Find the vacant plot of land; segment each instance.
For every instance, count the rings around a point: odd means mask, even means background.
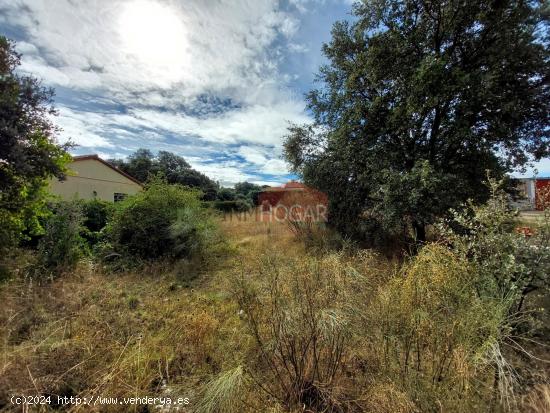
[[[246,356],[249,346],[249,337],[245,334],[235,302],[231,299],[228,275],[241,260],[253,260],[264,251],[282,248],[290,254],[299,246],[290,247],[291,237],[282,224],[250,222],[221,222],[233,246],[233,253],[211,273],[191,274],[185,265],[164,267],[160,264],[135,273],[107,274],[91,262],[82,262],[76,271],[40,285],[19,280],[3,285],[0,291],[3,310],[1,315],[0,406],[10,411],[19,411],[20,407],[9,403],[11,395],[39,394],[56,396],[123,397],[165,396],[190,398],[191,403],[196,403],[201,383],[228,368]],[[130,406],[125,407],[106,405],[98,407],[66,405],[74,411],[144,411]]]
[[[41,285],[18,279],[1,287],[0,297],[4,310],[1,316],[0,406],[7,411],[21,411],[9,401],[12,395],[37,395],[114,398],[153,397],[188,398],[189,404],[161,411],[215,412],[302,411],[306,403],[311,411],[396,413],[438,410],[449,412],[500,411],[493,388],[495,370],[490,363],[474,363],[478,337],[470,335],[473,326],[487,333],[492,327],[485,305],[462,295],[449,295],[449,286],[465,275],[463,266],[439,247],[410,268],[407,279],[399,276],[400,263],[387,260],[370,251],[326,253],[308,251],[284,223],[229,220],[219,222],[230,243],[230,253],[215,268],[195,274],[187,265],[156,265],[134,273],[108,274],[92,262],[82,262],[77,271]],[[549,379],[543,362],[528,358],[517,360],[520,368],[514,390],[521,393],[531,382],[543,383]],[[102,404],[98,406],[42,406],[42,412],[60,408],[72,411],[120,412],[156,411],[160,404],[147,406]],[[514,403],[537,404],[548,388],[542,385]],[[548,357],[536,345],[517,337],[516,342],[540,359]]]

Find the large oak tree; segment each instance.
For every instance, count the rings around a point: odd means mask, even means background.
[[[548,156],[550,99],[549,80],[548,7],[536,1],[492,0],[367,0],[354,5],[352,22],[337,22],[333,28],[331,41],[322,48],[329,63],[320,68],[318,76],[319,87],[307,94],[308,105],[316,120],[313,125],[292,125],[285,143],[285,157],[306,182],[326,192],[330,199],[330,220],[347,234],[364,235],[368,224],[374,222],[392,231],[409,224],[419,239],[425,238],[425,226],[454,206],[467,199],[482,200],[486,194],[482,183],[489,168],[497,176],[525,164],[530,160]]]
[[[45,206],[47,179],[53,176],[63,178],[66,163],[70,160],[66,145],[59,145],[56,141],[57,129],[51,119],[56,112],[52,104],[53,90],[43,87],[40,81],[34,77],[21,74],[16,70],[20,63],[20,56],[15,52],[15,43],[0,35],[0,251],[17,243],[24,233],[37,233],[41,231],[38,218],[47,213]]]

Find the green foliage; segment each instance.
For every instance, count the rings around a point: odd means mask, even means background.
[[[220,188],[217,194],[217,199],[221,201],[235,201],[237,195],[233,189],[229,188]]]
[[[258,197],[262,188],[258,185],[247,182],[242,182],[235,184],[234,188],[219,188],[217,195],[217,199],[213,206],[217,209],[225,212],[234,211],[247,211],[255,205],[257,205]]]
[[[159,151],[156,157],[150,150],[141,148],[128,157],[128,161],[120,159],[112,159],[108,161],[118,168],[144,183],[149,179],[160,174],[171,184],[178,184],[201,190],[203,201],[225,201],[240,202],[232,207],[219,204],[222,211],[235,210],[244,210],[244,201],[254,206],[261,191],[261,186],[246,182],[237,183],[234,189],[222,187],[217,183],[205,175],[192,168],[190,164],[182,157],[167,151]]]
[[[14,43],[0,35],[0,249],[16,245],[27,234],[34,235],[42,233],[40,218],[47,215],[45,198],[47,179],[54,176],[63,177],[66,163],[71,159],[66,152],[67,146],[59,146],[55,140],[57,130],[50,120],[50,116],[56,114],[52,104],[53,91],[42,87],[38,79],[18,74],[16,70],[20,63],[20,56],[15,52]]]
[[[216,195],[218,190],[218,184],[205,175],[192,168],[188,162],[182,157],[166,151],[159,151],[156,157],[150,150],[141,148],[128,157],[128,161],[113,159],[109,160],[109,162],[142,182],[146,182],[150,178],[159,174],[163,175],[169,184],[178,184],[200,189],[202,193],[203,200],[210,201],[216,199]]]
[[[549,154],[550,89],[544,86],[549,73],[548,13],[543,13],[539,2],[492,1],[434,2],[420,0],[390,1],[369,0],[356,3],[353,23],[339,22],[333,26],[331,41],[322,48],[329,64],[320,67],[319,79],[320,87],[307,95],[308,105],[315,117],[314,125],[291,126],[285,144],[285,155],[295,172],[301,174],[307,184],[325,192],[329,198],[329,220],[344,233],[365,238],[374,220],[380,228],[400,232],[406,224],[415,229],[417,239],[423,240],[425,226],[445,214],[450,206],[457,206],[470,198],[479,203],[487,199],[488,191],[481,185],[487,168],[499,176],[512,167],[524,165],[529,155],[539,159]]]
[[[44,235],[40,240],[38,246],[38,266],[33,271],[36,276],[44,277],[49,276],[62,271],[74,268],[81,257],[87,253],[88,249],[85,241],[82,237],[84,218],[82,212],[82,207],[78,201],[72,201],[70,202],[62,201],[52,205],[52,213],[46,220],[44,225],[45,231]]]
[[[526,295],[532,292],[550,288],[550,218],[546,212],[545,218],[532,237],[514,230],[517,224],[516,212],[509,208],[509,198],[502,188],[502,182],[489,178],[488,184],[491,194],[490,200],[485,205],[477,206],[470,203],[465,209],[453,211],[452,218],[439,225],[440,230],[446,241],[459,253],[470,261],[476,274],[479,274],[478,287],[481,294],[489,295],[507,301],[511,313],[521,311]]]
[[[403,223],[415,231],[412,235],[424,241],[425,237],[424,230],[425,226],[435,221],[442,211],[446,210],[452,206],[455,199],[448,191],[449,185],[453,184],[453,177],[437,171],[432,167],[428,161],[423,161],[416,164],[411,171],[404,173],[388,170],[383,173],[383,182],[375,196],[376,204],[371,213],[388,233],[403,230]]]
[[[159,179],[153,179],[146,187],[144,191],[128,198],[116,205],[112,218],[105,229],[106,238],[115,253],[123,256],[146,260],[153,260],[165,257],[170,259],[181,258],[187,258],[201,254],[216,244],[216,227],[210,216],[208,210],[203,209],[200,197],[200,192],[178,185],[169,184]]]
[[[218,226],[210,215],[210,212],[195,204],[190,204],[182,207],[178,210],[177,220],[170,225],[170,237],[173,243],[173,248],[174,252],[177,257],[204,257],[207,251],[213,251],[216,246],[221,243],[221,237]]]
[[[246,182],[240,182],[235,184],[234,189],[238,197],[244,198],[250,201],[254,205],[258,205],[258,197],[261,191],[262,191],[262,187],[258,185],[252,183]]]
[[[84,231],[83,235],[90,245],[94,245],[100,240],[101,232],[106,225],[113,211],[114,207],[112,203],[95,199],[87,201],[80,201],[84,218],[83,223]]]

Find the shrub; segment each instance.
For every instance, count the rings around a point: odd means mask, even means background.
[[[100,240],[101,232],[106,225],[112,213],[114,206],[113,204],[105,201],[95,199],[88,201],[80,201],[82,208],[84,218],[83,223],[84,230],[83,235],[90,245],[94,245]]]
[[[505,300],[509,303],[510,313],[521,311],[527,295],[536,290],[547,289],[550,285],[550,222],[550,216],[546,213],[545,218],[535,231],[534,236],[527,236],[520,232],[514,230],[517,224],[517,213],[509,208],[508,197],[502,189],[502,183],[489,178],[488,185],[491,192],[491,198],[486,204],[479,206],[470,204],[461,211],[453,211],[453,218],[439,225],[439,229],[446,242],[450,244],[455,251],[468,259],[473,264],[473,270],[478,276],[478,290],[482,294]]]
[[[114,206],[112,203],[96,199],[88,201],[82,201],[82,206],[84,218],[83,225],[90,231],[95,232],[99,232],[106,226]]]
[[[211,259],[223,250],[223,240],[217,224],[210,215],[210,211],[189,205],[179,209],[176,221],[171,224],[169,234],[173,244],[173,252],[175,257],[186,258],[185,262],[189,270],[189,263],[199,264],[209,258]],[[188,278],[190,274],[180,274]]]
[[[87,252],[87,247],[85,241],[81,235],[83,228],[83,218],[81,206],[77,201],[61,201],[52,205],[52,214],[45,220],[45,235],[39,240],[38,247],[38,271],[33,271],[36,273],[45,270],[43,275],[51,275],[56,272],[73,268],[81,257]]]
[[[483,387],[483,369],[492,361],[502,341],[501,335],[507,320],[506,305],[501,301],[479,296],[476,289],[477,277],[473,267],[465,258],[458,256],[443,246],[429,243],[403,267],[401,273],[380,289],[376,305],[372,309],[372,313],[367,315],[369,330],[375,332],[379,340],[374,347],[382,350],[380,357],[383,368],[390,377],[405,384],[412,397],[424,411],[435,405],[442,405],[445,411],[461,403],[479,403],[478,395],[485,391],[485,395],[492,395],[491,380]],[[475,388],[471,387],[474,379],[478,383]],[[493,378],[490,372],[485,377]]]
[[[115,206],[114,212],[111,220],[105,229],[107,239],[115,253],[128,257],[146,260],[152,260],[162,258],[188,258],[203,252],[213,243],[217,233],[215,224],[210,216],[209,211],[202,208],[199,191],[190,189],[179,185],[171,185],[159,179],[155,179],[148,185],[144,191],[126,199]]]
[[[314,222],[310,220],[300,220],[286,219],[285,223],[290,232],[294,235],[296,239],[303,243],[307,250],[313,252],[328,252],[332,250],[349,249],[353,246],[353,242],[349,239],[345,239],[338,233],[334,230],[330,228],[323,222]]]
[[[297,408],[311,411],[338,412],[350,399],[350,387],[346,386],[345,366],[351,355],[354,320],[363,300],[359,299],[362,288],[357,288],[361,281],[356,272],[344,265],[338,255],[329,255],[325,257],[299,260],[286,260],[281,257],[268,256],[262,257],[256,268],[246,269],[233,282],[235,296],[243,313],[243,319],[256,346],[247,371],[255,385],[290,411]]]

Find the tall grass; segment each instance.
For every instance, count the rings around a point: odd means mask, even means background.
[[[383,372],[402,385],[423,410],[435,405],[441,405],[448,411],[459,405],[475,405],[488,398],[492,393],[492,376],[488,363],[495,360],[494,353],[501,339],[501,329],[506,322],[507,306],[495,300],[479,297],[475,289],[476,276],[468,262],[441,246],[429,245],[406,264],[397,276],[379,290],[377,299],[370,313],[366,318],[366,327],[372,331],[375,341],[370,345],[381,349],[379,362]]]
[[[353,398],[344,373],[344,368],[351,355],[354,326],[357,319],[356,294],[352,294],[359,281],[352,270],[347,271],[336,254],[318,259],[286,260],[275,256],[265,256],[260,259],[255,269],[245,268],[234,280],[234,294],[243,313],[243,319],[256,347],[256,353],[250,362],[248,371],[257,388],[290,410],[303,406],[314,411],[340,412],[345,411]]]
[[[512,325],[506,300],[478,294],[479,274],[467,259],[441,245],[428,243],[416,256],[409,258],[401,268],[381,263],[381,258],[365,250],[352,256],[342,253],[298,258],[269,254],[242,268],[232,281],[234,294],[242,313],[243,322],[256,349],[246,361],[245,371],[258,391],[290,411],[302,406],[312,411],[336,412],[369,411],[470,411],[502,409],[515,410],[519,377],[504,350]],[[378,394],[379,389],[387,389],[387,395]]]
[[[195,408],[196,413],[215,413],[219,412],[230,413],[241,411],[241,393],[244,386],[245,378],[242,366],[239,366],[234,369],[224,372],[217,377],[207,383],[204,387],[203,393]]]
[[[35,394],[127,397],[168,395],[190,398],[189,412],[371,412],[376,413],[522,411],[538,413],[548,410],[546,357],[536,343],[548,341],[545,331],[520,330],[518,320],[533,320],[532,307],[540,305],[533,293],[526,296],[523,310],[518,314],[509,295],[495,294],[493,277],[505,275],[495,257],[512,255],[522,267],[514,272],[521,283],[528,268],[536,268],[537,282],[544,281],[542,267],[528,264],[534,255],[523,255],[539,238],[518,238],[503,227],[490,231],[478,218],[495,216],[483,209],[481,215],[469,214],[476,231],[454,232],[455,237],[444,237],[444,244],[428,243],[414,256],[394,262],[371,250],[312,251],[296,240],[284,223],[246,222],[223,222],[234,255],[214,258],[222,261],[193,289],[183,288],[170,260],[113,276],[91,261],[81,261],[73,271],[39,287],[25,279],[22,269],[11,281],[0,285],[0,297],[4,311],[0,312],[0,405],[8,407],[11,394]],[[187,215],[178,231],[185,250],[187,236],[192,227],[186,225],[192,215]],[[100,406],[95,411],[121,411],[119,406]],[[542,282],[537,292],[546,292]]]

